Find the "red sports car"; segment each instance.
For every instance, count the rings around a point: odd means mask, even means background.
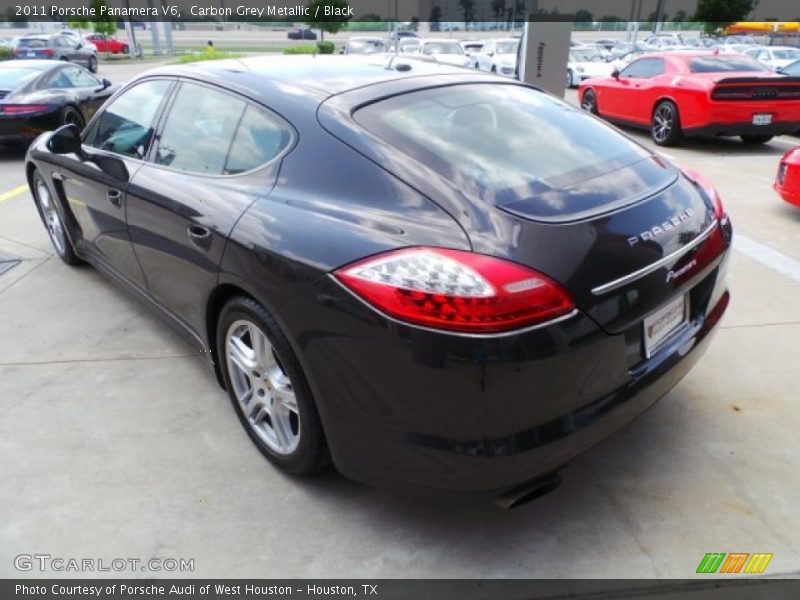
[[[120,53],[127,54],[129,51],[129,46],[126,42],[120,41],[112,37],[102,34],[93,34],[85,37],[86,41],[91,43],[96,47],[98,52],[109,53]]]
[[[774,185],[774,188],[786,202],[800,206],[800,146],[787,152],[781,159]]]
[[[615,71],[611,77],[588,79],[580,84],[579,97],[582,108],[612,121],[649,129],[656,144],[668,146],[678,143],[683,136],[741,136],[742,141],[749,144],[763,144],[775,136],[800,129],[800,77],[789,77],[775,73],[754,59],[742,55],[711,52],[676,52],[646,55],[631,63],[620,72]]]

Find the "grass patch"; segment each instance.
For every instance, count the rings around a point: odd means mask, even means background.
[[[203,53],[191,54],[186,54],[178,57],[176,62],[179,64],[185,64],[205,61],[229,59],[241,58],[246,55],[242,53],[226,52],[219,52],[209,53],[201,52]]]
[[[316,54],[320,52],[316,45],[302,44],[288,47],[283,50],[283,54],[289,55],[312,54]]]

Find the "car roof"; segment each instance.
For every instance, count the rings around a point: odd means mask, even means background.
[[[398,58],[369,55],[289,55],[285,56],[259,56],[213,61],[202,61],[185,65],[164,66],[148,72],[143,77],[150,75],[182,76],[191,78],[208,77],[219,80],[231,79],[236,75],[249,74],[254,78],[290,84],[303,88],[333,95],[383,82],[432,75],[464,75],[465,69],[432,62],[414,60],[407,57]],[[399,66],[408,67],[399,70]]]

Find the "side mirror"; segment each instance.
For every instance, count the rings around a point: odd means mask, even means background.
[[[86,156],[82,148],[80,134],[78,127],[74,124],[68,124],[57,129],[52,135],[47,143],[48,149],[55,154],[76,154],[80,160],[85,160]]]
[[[83,46],[84,45],[80,42],[79,41],[75,47],[77,49],[81,49]]]
[[[611,74],[611,77],[615,79],[619,79],[620,75],[620,73],[619,69],[614,69]]]
[[[112,81],[111,83],[108,79],[104,78],[101,83],[102,83],[102,89],[107,89],[107,88],[112,86]]]

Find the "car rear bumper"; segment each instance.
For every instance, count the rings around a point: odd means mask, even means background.
[[[783,135],[800,129],[800,120],[790,121],[775,121],[769,125],[752,125],[752,115],[746,119],[739,122],[715,122],[696,127],[684,128],[683,133],[688,136],[727,136],[750,135],[767,135],[774,136]]]
[[[19,117],[11,117],[0,115],[0,142],[5,143],[29,143],[43,132],[52,130],[58,127],[59,123],[59,113],[57,109],[49,112],[31,116]]]
[[[724,279],[727,255],[696,286],[700,291],[692,296],[695,306],[688,326],[650,359],[642,358],[641,324],[621,334],[611,336],[581,312],[541,328],[498,337],[460,336],[406,326],[389,320],[371,310],[327,277],[318,283],[313,295],[324,307],[314,309],[319,327],[308,329],[309,310],[299,302],[286,313],[288,327],[303,321],[305,332],[292,332],[318,404],[334,463],[343,474],[355,480],[385,486],[416,487],[464,492],[500,492],[553,472],[632,421],[676,385],[701,357],[728,302]]]

